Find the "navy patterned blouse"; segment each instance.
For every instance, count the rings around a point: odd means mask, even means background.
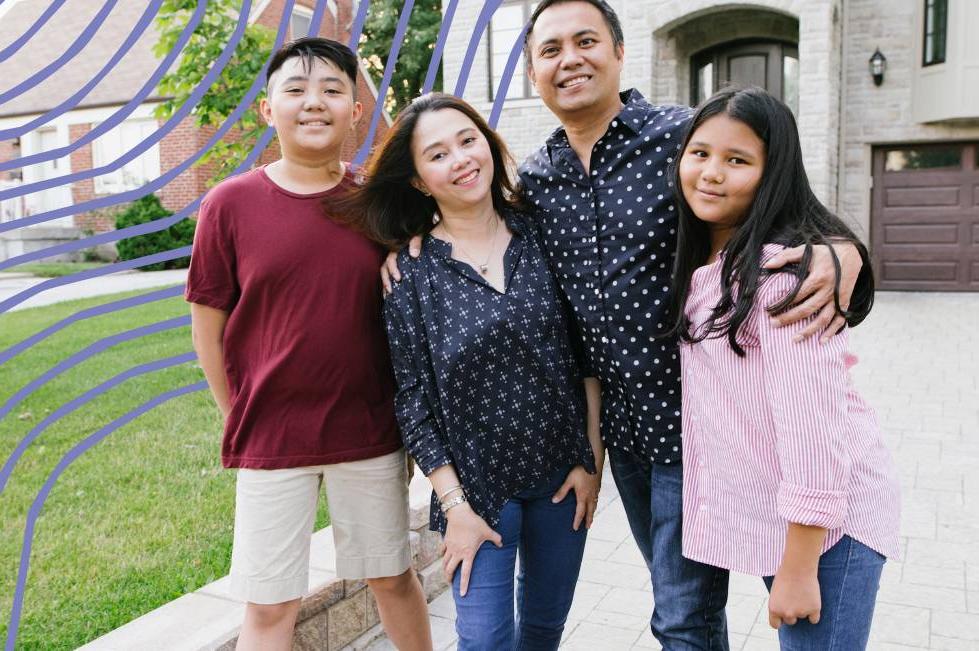
[[[528,201],[540,209],[540,226],[557,282],[573,308],[589,374],[599,378],[602,386],[601,431],[606,445],[628,451],[656,463],[681,463],[681,398],[679,353],[675,341],[656,338],[669,327],[668,314],[677,220],[669,168],[677,154],[692,111],[684,106],[652,106],[635,89],[621,94],[624,107],[593,148],[588,174],[572,149],[563,128],[556,129],[544,146],[520,167],[520,179]]]
[[[384,312],[397,383],[396,410],[405,445],[426,476],[442,465],[453,464],[473,510],[495,529],[503,505],[516,493],[550,479],[559,471],[581,464],[594,473],[594,460],[586,433],[586,409],[582,382],[568,330],[570,321],[535,233],[533,222],[526,216],[510,212],[504,219],[513,236],[504,255],[505,294],[495,290],[469,265],[451,258],[451,245],[430,235],[424,238],[420,258],[414,259],[402,251],[397,260],[402,277],[385,303]],[[433,492],[429,527],[444,533],[446,522]]]

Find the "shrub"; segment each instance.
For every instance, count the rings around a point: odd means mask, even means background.
[[[189,219],[185,219],[163,230],[132,237],[118,241],[117,246],[120,260],[129,260],[190,245],[195,231],[195,222]],[[135,201],[116,217],[116,228],[120,229],[151,222],[174,214],[162,206],[158,198],[152,193]],[[186,268],[189,264],[189,256],[141,267],[145,270],[156,270]]]

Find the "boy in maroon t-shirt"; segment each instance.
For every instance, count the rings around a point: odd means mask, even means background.
[[[308,583],[309,548],[320,484],[325,480],[336,544],[336,574],[343,579],[365,579],[376,597],[382,623],[398,649],[432,649],[424,592],[410,567],[406,462],[393,411],[394,385],[383,326],[377,272],[385,253],[362,236],[323,216],[323,200],[353,181],[349,170],[340,160],[341,146],[363,111],[355,96],[358,59],[347,47],[328,39],[304,38],[289,43],[272,58],[268,70],[268,97],[261,102],[262,116],[277,130],[282,159],[223,182],[209,192],[201,207],[185,296],[191,304],[194,345],[216,402],[226,420],[221,459],[226,467],[238,468],[231,592],[247,603],[238,649],[289,649],[300,604]]]

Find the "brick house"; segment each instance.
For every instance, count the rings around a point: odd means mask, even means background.
[[[809,176],[820,198],[854,225],[872,248],[880,288],[979,291],[979,41],[974,34],[979,26],[979,1],[959,0],[609,0],[622,19],[627,49],[623,87],[635,87],[654,103],[696,104],[729,80],[764,86],[791,105],[798,119]],[[488,115],[511,47],[536,2],[532,0],[505,0],[481,41],[464,96]],[[524,76],[522,59],[507,93],[498,127],[519,159],[533,151],[556,124]],[[460,0],[446,48],[444,75],[446,88],[454,88],[482,0]],[[887,59],[883,76],[875,81],[869,61],[877,50]]]
[[[0,162],[69,145],[131,100],[160,63],[151,51],[158,38],[152,25],[113,69],[76,107],[15,140],[0,141]],[[112,173],[0,202],[0,221],[6,221],[140,187],[186,160],[205,144],[215,131],[197,128],[191,115],[145,153]],[[128,0],[116,4],[84,49],[42,83],[0,105],[0,131],[28,123],[71,96],[105,64],[136,25],[149,4],[149,0]],[[154,107],[163,99],[154,91],[118,126],[63,158],[0,173],[0,190],[109,164],[164,123],[153,118]],[[0,65],[4,88],[12,88],[57,58],[91,22],[103,4],[80,0],[69,0],[27,44]],[[0,260],[76,238],[87,232],[103,232],[115,227],[110,213],[95,211],[66,217],[0,234]],[[49,3],[45,0],[8,0],[0,10],[0,50],[6,47],[32,26]],[[176,211],[203,194],[214,166],[193,166],[156,192],[166,207]],[[347,42],[355,0],[329,0],[319,35]],[[378,92],[363,69],[358,80],[358,98],[364,105],[364,116],[355,139],[348,141],[343,154],[349,159],[365,139]],[[287,0],[254,0],[249,21],[277,29]],[[291,16],[288,38],[307,34],[317,0],[297,0]],[[278,147],[274,141],[259,160],[264,163],[278,158]],[[376,137],[382,137],[391,119],[385,113],[377,128]]]

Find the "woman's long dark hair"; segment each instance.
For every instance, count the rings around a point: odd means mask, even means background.
[[[342,198],[331,200],[327,207],[329,212],[347,215],[351,223],[374,240],[393,249],[400,248],[414,236],[427,234],[433,227],[433,216],[439,212],[435,198],[423,194],[410,183],[418,176],[412,154],[412,142],[418,119],[427,112],[454,109],[468,116],[488,141],[494,166],[491,191],[493,206],[499,214],[510,208],[519,208],[520,204],[510,174],[514,167],[513,160],[504,142],[489,126],[477,110],[463,100],[445,93],[430,93],[417,98],[398,115],[381,146],[374,152],[366,167],[363,182]]]
[[[776,304],[766,307],[772,315],[786,311],[792,305],[809,270],[813,245],[826,244],[831,240],[848,240],[858,248],[863,262],[860,278],[847,311],[841,308],[839,300],[840,263],[833,251],[836,274],[835,305],[851,325],[855,325],[868,315],[873,302],[873,279],[867,250],[851,229],[816,198],[806,175],[796,122],[789,108],[762,89],[733,87],[721,90],[706,101],[697,111],[692,119],[672,172],[679,218],[677,251],[674,266],[671,312],[673,327],[670,333],[689,343],[726,336],[732,349],[741,357],[745,354],[736,337],[749,314],[759,285],[763,281],[762,250],[766,242],[792,247],[805,245],[805,252],[801,262],[784,270],[795,275],[797,282],[792,292]],[[749,126],[765,145],[765,164],[761,180],[748,213],[725,247],[721,272],[722,295],[706,323],[693,334],[684,311],[694,270],[707,263],[711,248],[711,234],[707,223],[697,218],[683,194],[679,174],[679,163],[693,135],[705,121],[722,113]]]

